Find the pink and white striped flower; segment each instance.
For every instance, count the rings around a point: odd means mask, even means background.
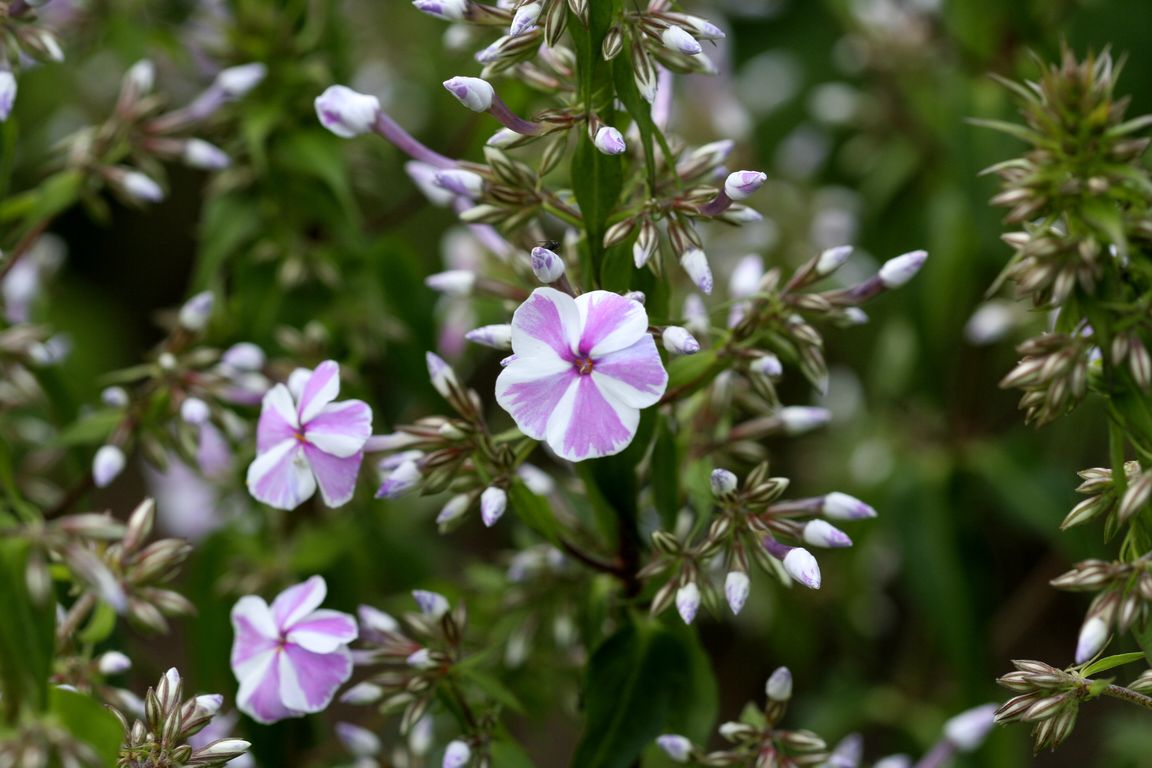
[[[496,381],[496,398],[527,436],[546,442],[559,457],[574,461],[616,454],[628,446],[636,434],[641,409],[654,405],[665,392],[668,377],[648,327],[648,315],[641,303],[601,289],[574,298],[548,287],[539,288],[515,311],[512,321],[512,346],[514,354]]]
[[[231,655],[231,666],[239,684],[236,707],[260,723],[269,723],[324,710],[332,700],[337,688],[349,679],[353,668],[352,656],[346,645],[358,637],[358,626],[350,614],[319,608],[326,596],[326,582],[321,576],[314,576],[306,581],[286,589],[269,605],[257,595],[243,596],[232,609],[231,618],[235,634]]]
[[[371,433],[371,409],[365,402],[355,400],[333,403],[339,391],[339,365],[327,360],[312,371],[298,369],[290,377],[287,386],[278,383],[264,397],[257,432],[257,456],[247,471],[247,487],[255,499],[276,508],[290,510],[309,499],[319,487],[324,502],[330,507],[340,507],[352,498],[365,444]]]

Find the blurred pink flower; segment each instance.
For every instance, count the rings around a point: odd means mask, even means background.
[[[283,719],[321,711],[329,705],[338,687],[349,679],[354,665],[347,645],[359,635],[354,617],[338,611],[319,609],[326,596],[326,582],[321,576],[314,576],[306,581],[286,589],[270,605],[254,594],[242,597],[232,609],[231,618],[235,634],[230,664],[239,683],[237,706],[243,712],[261,723],[270,723]]]
[[[572,462],[619,453],[631,442],[637,430],[640,409],[656,404],[665,391],[668,377],[648,327],[648,317],[642,304],[614,293],[598,290],[575,297],[547,287],[539,288],[516,311],[512,320],[512,344],[514,355],[496,381],[496,401],[511,414],[521,431],[532,438],[546,441],[556,454]]]

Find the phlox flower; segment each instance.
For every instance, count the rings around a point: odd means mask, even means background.
[[[312,371],[300,368],[290,376],[288,385],[276,384],[264,397],[257,432],[257,457],[249,467],[247,481],[249,492],[259,501],[279,509],[293,509],[311,497],[319,486],[324,502],[332,508],[351,500],[366,441],[371,433],[371,409],[365,402],[355,400],[333,403],[339,391],[339,365],[327,360]]]
[[[665,392],[668,377],[648,327],[648,318],[643,304],[601,289],[574,298],[552,288],[537,288],[525,303],[515,311],[512,321],[512,357],[496,381],[496,401],[511,414],[521,431],[532,438],[545,441],[556,454],[572,462],[615,454],[627,447],[636,434],[640,409],[654,405]]]
[[[347,645],[358,637],[358,627],[352,615],[319,608],[326,596],[326,582],[321,576],[314,576],[306,581],[286,589],[269,605],[257,595],[244,596],[232,607],[231,618],[235,635],[231,655],[231,666],[239,684],[237,708],[263,724],[321,711],[329,705],[338,687],[349,679],[354,665]]]

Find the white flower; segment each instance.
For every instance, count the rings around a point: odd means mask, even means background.
[[[380,111],[380,105],[377,97],[357,92],[343,85],[334,85],[327,88],[314,102],[315,110],[321,124],[335,135],[344,138],[352,138],[372,131]]]

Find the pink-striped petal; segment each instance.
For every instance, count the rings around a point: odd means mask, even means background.
[[[303,582],[286,589],[277,596],[271,606],[271,612],[277,627],[282,631],[288,631],[299,622],[318,609],[326,597],[326,582],[322,576],[315,575]]]
[[[558,403],[579,375],[576,369],[569,363],[559,359],[518,358],[503,369],[496,381],[495,393],[498,404],[510,413],[522,433],[534,439],[541,440],[545,438],[548,422]]]
[[[331,653],[317,654],[295,645],[286,645],[279,659],[280,693],[284,705],[299,712],[310,713],[322,711],[330,704],[338,688],[350,678],[353,667],[350,651],[343,647]]]
[[[632,440],[639,424],[639,410],[622,405],[614,406],[603,394],[591,376],[579,376],[575,384],[571,386],[557,405],[548,422],[546,438],[548,445],[561,457],[570,461],[579,461],[620,453]]]
[[[543,287],[534,290],[530,297],[515,311],[512,320],[512,347],[517,356],[550,359],[557,358],[571,362],[575,359],[573,352],[579,340],[580,316],[574,300],[566,294],[551,288]]]
[[[301,712],[295,711],[284,704],[281,693],[280,659],[285,655],[281,649],[273,649],[262,656],[260,666],[252,669],[249,674],[239,680],[240,684],[236,701],[238,709],[259,723],[268,724],[287,718],[301,716]]]
[[[321,411],[304,425],[304,434],[307,441],[324,452],[336,457],[348,457],[362,450],[371,432],[372,411],[367,404],[357,399],[325,405]]]
[[[654,405],[664,393],[668,382],[668,376],[651,335],[645,332],[638,341],[624,349],[609,353],[595,360],[592,376],[607,399],[632,408],[644,408]]]
[[[596,357],[631,346],[646,333],[648,326],[648,317],[643,305],[636,301],[608,291],[597,290],[582,294],[574,300],[580,314],[582,331],[577,350],[582,355]]]
[[[359,452],[347,457],[336,457],[322,451],[315,446],[307,445],[304,451],[320,490],[324,504],[331,508],[336,508],[348,502],[353,497],[359,470],[364,454]]]
[[[318,365],[305,383],[300,396],[298,409],[299,423],[307,424],[320,413],[323,408],[334,400],[338,394],[340,385],[338,364],[333,361],[326,361]]]
[[[299,402],[302,397],[304,388],[314,371],[306,368],[295,368],[289,376],[286,383],[289,390],[295,402]]]
[[[295,404],[289,390],[282,384],[277,384],[263,396],[262,408],[257,428],[257,452],[262,453],[296,434],[299,427]]]
[[[231,653],[230,663],[238,679],[246,677],[259,662],[261,655],[276,648],[280,640],[280,633],[268,604],[260,597],[253,595],[241,597],[231,610],[231,621],[234,632],[234,640]]]
[[[358,638],[358,628],[355,619],[349,614],[333,610],[321,609],[309,614],[289,628],[286,639],[289,644],[295,644],[306,650],[316,653],[330,653]]]
[[[250,493],[256,500],[278,509],[290,510],[295,508],[314,494],[316,489],[316,480],[303,452],[303,444],[295,438],[289,438],[274,446],[269,450],[259,454],[249,467],[247,475],[247,486]]]

